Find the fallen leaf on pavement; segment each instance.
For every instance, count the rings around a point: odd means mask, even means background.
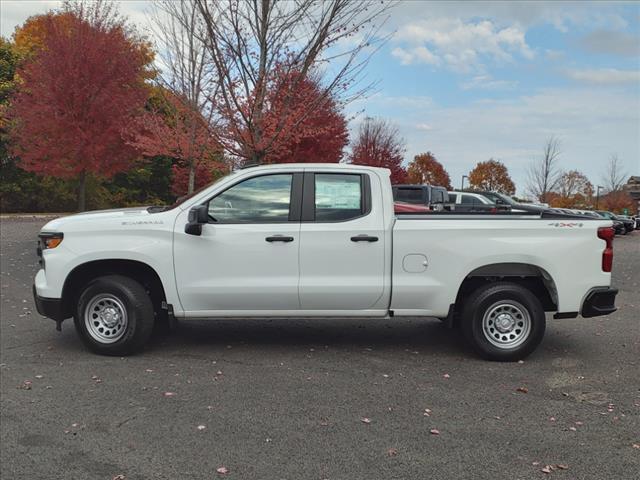
[[[175,392],[171,392],[167,391],[168,392],[164,392],[163,395],[165,397],[171,397],[176,396],[176,393]]]
[[[390,448],[387,452],[388,456],[397,456],[398,454],[398,453],[397,449],[393,448]]]
[[[229,473],[229,469],[223,466],[222,466],[218,468],[217,468],[216,472],[223,475]]]
[[[112,480],[126,480],[126,479],[125,475],[121,474],[117,474],[119,475],[114,476]]]
[[[435,429],[431,429],[430,432],[433,435],[439,435],[440,433],[440,431],[439,430],[434,428]]]
[[[198,425],[197,428],[198,430],[202,430],[206,429],[206,426],[204,425]]]
[[[528,393],[528,388],[524,386],[521,386],[516,389],[517,392],[524,393]]]
[[[24,380],[22,384],[17,387],[19,389],[27,390],[31,390],[32,386],[32,382],[28,380]]]
[[[363,417],[362,419],[361,417],[361,422],[366,423],[364,424],[369,424],[371,423],[371,419],[367,418],[368,417]]]
[[[564,464],[557,464],[556,466],[558,469],[565,470],[569,468],[568,465]]]
[[[547,465],[541,469],[542,472],[546,474],[550,474],[553,470],[553,467],[551,465]]]
[[[640,449],[640,444],[638,444],[634,443],[633,445],[632,443],[632,447],[636,449]]]
[[[443,376],[443,378],[448,379],[450,378],[450,375],[447,373],[446,372]]]

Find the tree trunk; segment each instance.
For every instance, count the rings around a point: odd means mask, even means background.
[[[189,195],[193,193],[195,189],[195,163],[193,160],[189,162],[189,173],[188,188],[188,192],[187,192]]]
[[[86,172],[82,171],[79,175],[78,182],[78,212],[82,212],[86,210]]]

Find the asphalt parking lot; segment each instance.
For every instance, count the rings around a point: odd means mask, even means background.
[[[637,479],[640,468],[640,230],[615,240],[614,285],[620,289],[615,315],[591,319],[550,320],[542,346],[523,363],[500,364],[483,361],[474,356],[453,331],[444,329],[437,320],[252,320],[184,322],[169,336],[156,335],[145,354],[124,358],[99,357],[84,350],[69,320],[58,334],[54,322],[38,316],[31,295],[31,282],[36,271],[35,238],[45,219],[1,219],[0,478],[7,479],[428,479],[519,479],[542,478],[579,479]]]

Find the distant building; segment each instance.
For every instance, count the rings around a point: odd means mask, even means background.
[[[635,213],[640,212],[640,176],[631,176],[628,181],[623,188],[631,197],[637,204],[637,212],[633,212]]]

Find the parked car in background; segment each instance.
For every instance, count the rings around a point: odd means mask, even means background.
[[[518,211],[527,212],[541,212],[547,209],[548,207],[542,205],[528,204],[524,204],[516,201],[509,196],[498,192],[488,191],[474,191],[470,193],[475,193],[484,196],[493,203],[499,206],[503,206],[510,207],[512,212]]]
[[[616,215],[617,219],[623,222],[628,233],[632,231],[636,228],[636,220],[633,218],[629,216],[625,215]]]
[[[444,210],[445,203],[448,203],[448,193],[445,187],[426,185],[393,185],[392,190],[394,201],[406,204],[420,205],[428,207],[429,210],[440,211]]]
[[[510,206],[504,205],[498,205],[482,195],[475,193],[455,191],[448,192],[449,202],[445,209],[457,212],[479,212],[496,213],[499,211],[505,211],[510,210]]]
[[[615,233],[621,235],[626,235],[627,229],[623,221],[616,216],[616,215],[611,212],[605,211],[596,211],[596,213],[602,217],[613,221],[613,225]]]

